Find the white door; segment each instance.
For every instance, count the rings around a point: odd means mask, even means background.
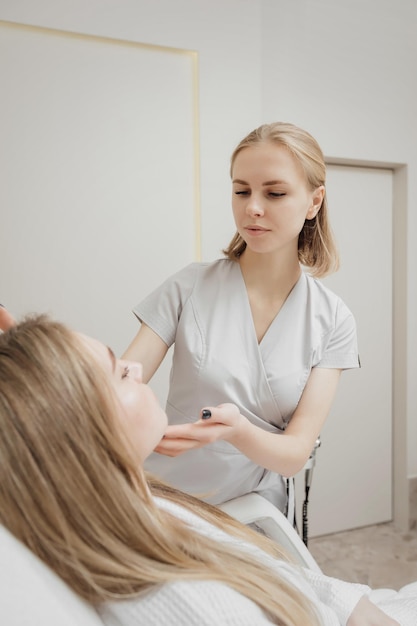
[[[325,279],[324,283],[341,296],[354,314],[357,322],[361,369],[343,372],[335,402],[321,435],[322,445],[318,452],[310,493],[309,516],[309,536],[316,536],[387,521],[392,518],[391,502],[392,498],[392,174],[391,170],[332,165],[328,169],[327,189],[331,221],[341,255],[341,269],[336,274]],[[304,496],[304,474],[300,473],[296,480],[298,512]]]

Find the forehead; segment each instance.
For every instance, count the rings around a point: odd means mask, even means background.
[[[113,367],[112,358],[112,354],[108,347],[107,347],[99,341],[89,336],[85,335],[81,333],[77,333],[77,337],[86,350],[90,352],[95,359],[97,361],[108,369]]]
[[[270,142],[266,142],[245,147],[237,154],[232,168],[233,178],[243,172],[247,175],[263,174],[263,171],[268,178],[270,174],[283,172],[288,176],[305,178],[305,173],[300,163],[286,146],[279,144]]]

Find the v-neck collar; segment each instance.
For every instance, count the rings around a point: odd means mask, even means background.
[[[267,339],[274,327],[278,324],[280,319],[285,315],[285,310],[288,306],[289,301],[293,300],[293,296],[304,277],[304,273],[302,269],[300,275],[294,284],[276,315],[275,315],[260,341],[258,341],[252,312],[250,304],[249,297],[246,285],[240,265],[238,262],[236,262],[237,268],[240,278],[242,287],[244,291],[247,310],[252,323],[252,330],[253,336],[258,347],[261,348],[263,344]]]

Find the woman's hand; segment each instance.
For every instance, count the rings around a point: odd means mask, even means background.
[[[156,452],[169,456],[177,456],[191,449],[199,448],[219,440],[227,440],[234,437],[237,432],[246,420],[240,413],[238,407],[230,402],[213,407],[207,407],[202,410],[200,419],[193,423],[168,426],[164,437],[155,449]]]
[[[236,405],[228,403],[202,409],[212,411],[209,419],[201,419],[193,423],[169,426],[164,437],[155,450],[158,453],[174,457],[192,449],[199,448],[211,443],[221,440],[227,441],[254,463],[264,468],[278,473],[286,477],[292,477],[303,468],[310,455],[330,408],[340,375],[340,370],[320,368],[313,368],[301,398],[288,426],[284,432],[278,428],[265,429],[253,423],[240,413]]]
[[[0,304],[0,332],[5,331],[14,326],[16,322],[14,318],[10,313],[4,306]]]
[[[401,626],[398,622],[390,617],[370,601],[367,596],[363,596],[358,603],[348,619],[346,626]]]

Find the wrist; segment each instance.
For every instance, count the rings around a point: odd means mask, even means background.
[[[250,435],[250,431],[252,425],[246,417],[239,413],[239,417],[236,424],[232,429],[227,439],[227,441],[233,445],[237,448],[244,446]]]

